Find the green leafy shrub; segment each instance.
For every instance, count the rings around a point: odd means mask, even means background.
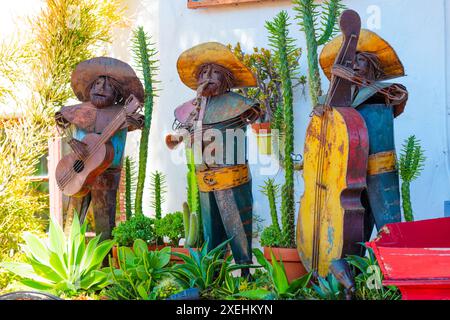
[[[108,270],[108,278],[112,285],[104,291],[104,294],[111,299],[118,300],[155,300],[161,293],[161,287],[157,286],[164,278],[169,276],[170,270],[168,266],[170,259],[170,247],[166,247],[160,250],[149,251],[147,243],[140,239],[134,240],[133,249],[126,247],[118,247],[118,270],[114,267],[111,260]]]
[[[132,246],[135,240],[141,239],[148,244],[156,243],[156,238],[154,224],[154,219],[147,217],[143,215],[136,215],[131,217],[131,219],[120,223],[118,226],[113,229],[112,234],[115,240],[119,246]]]
[[[1,264],[4,268],[19,276],[21,283],[31,288],[59,295],[73,296],[83,292],[94,292],[106,287],[109,283],[105,273],[100,270],[103,261],[112,248],[114,242],[109,240],[99,243],[100,235],[95,237],[86,246],[86,222],[80,227],[77,216],[75,215],[69,236],[65,236],[61,227],[53,219],[50,223],[48,239],[40,239],[35,235],[28,232],[24,233],[23,238],[25,242],[23,249],[26,255],[27,263],[8,262]]]
[[[332,273],[329,273],[326,278],[318,277],[318,284],[314,284],[312,285],[315,292],[320,299],[329,300],[345,300],[345,292],[343,287]]]
[[[158,237],[162,238],[167,236],[169,240],[169,245],[174,247],[178,247],[180,239],[184,236],[183,213],[181,212],[175,212],[167,214],[162,218],[158,220],[155,220],[155,233]]]
[[[278,229],[273,225],[267,227],[263,230],[261,234],[260,241],[261,246],[268,247],[280,247],[281,245],[281,235]]]

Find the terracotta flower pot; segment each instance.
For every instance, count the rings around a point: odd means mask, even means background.
[[[252,129],[256,136],[259,153],[265,155],[270,155],[272,151],[272,144],[271,123],[269,122],[266,122],[262,123],[254,123],[251,125]]]
[[[289,282],[302,276],[306,274],[307,272],[302,263],[299,256],[298,252],[296,248],[276,248],[264,247],[264,255],[267,260],[271,262],[272,261],[270,251],[271,249],[277,261],[282,261],[285,268],[287,277]]]
[[[171,253],[179,253],[184,254],[190,256],[189,249],[189,248],[179,247],[171,247]],[[174,255],[171,255],[170,261],[175,263],[178,264],[183,264],[184,262],[181,258]],[[196,251],[199,249],[197,248],[191,248],[192,249]]]

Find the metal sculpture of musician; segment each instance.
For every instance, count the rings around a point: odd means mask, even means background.
[[[256,121],[260,113],[259,103],[246,98],[231,91],[232,88],[256,86],[256,79],[249,69],[225,46],[215,42],[208,42],[196,46],[182,53],[177,61],[177,68],[181,81],[190,88],[197,91],[198,96],[175,109],[176,125],[174,129],[185,129],[189,134],[183,138],[180,133],[166,136],[166,142],[169,148],[174,149],[183,139],[189,145],[196,144],[195,137],[199,133],[202,154],[201,163],[196,163],[196,177],[200,192],[200,201],[204,234],[210,250],[227,239],[231,239],[230,244],[235,262],[241,264],[250,264],[252,260],[252,205],[251,178],[246,156],[245,128],[249,124]],[[220,134],[213,139],[207,138],[208,132],[214,131]],[[233,134],[240,131],[243,135],[242,141]],[[243,268],[242,272],[245,277],[249,274],[248,268]]]
[[[68,143],[74,152],[63,158],[57,166],[56,179],[61,190],[70,197],[71,205],[80,213],[80,220],[84,220],[90,203],[93,207],[96,234],[101,234],[102,239],[111,238],[111,232],[115,225],[116,205],[116,198],[120,175],[127,132],[142,128],[144,117],[136,112],[141,106],[144,96],[143,86],[133,70],[129,65],[119,60],[107,57],[98,57],[78,63],[71,77],[71,85],[76,97],[83,103],[71,106],[65,106],[55,114],[57,124],[70,139]]]

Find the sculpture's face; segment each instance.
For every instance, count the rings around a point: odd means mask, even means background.
[[[361,54],[357,54],[355,59],[355,63],[353,68],[355,72],[355,75],[370,80],[375,80],[369,78],[373,76],[373,72],[370,72],[370,68],[371,66],[367,58]]]
[[[108,77],[101,76],[93,84],[90,90],[90,99],[93,105],[98,108],[102,108],[110,106],[114,104],[116,99],[116,92],[110,81]]]
[[[215,96],[223,93],[224,88],[225,76],[221,70],[217,66],[213,64],[209,64],[204,66],[200,72],[198,78],[198,85],[201,86],[206,82],[207,82],[200,95],[207,96]]]

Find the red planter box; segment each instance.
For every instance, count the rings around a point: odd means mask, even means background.
[[[395,285],[401,290],[403,300],[431,300],[450,299],[450,218],[439,218],[427,220],[388,224],[381,230],[379,236],[374,240],[366,244],[373,249],[385,279],[383,285]]]

